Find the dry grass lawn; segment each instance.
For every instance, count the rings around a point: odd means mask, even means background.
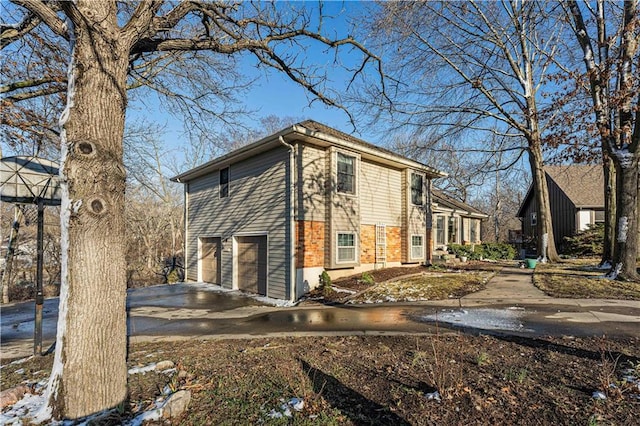
[[[425,300],[442,300],[452,298],[457,298],[484,289],[488,280],[496,273],[488,271],[456,271],[458,272],[437,273],[424,272],[418,275],[388,281],[372,286],[349,301],[353,303],[405,302]]]
[[[576,260],[553,264],[537,264],[534,275],[534,284],[548,295],[559,298],[592,298],[611,299],[640,300],[640,283],[619,281],[601,278],[606,271],[595,269],[596,261]]]

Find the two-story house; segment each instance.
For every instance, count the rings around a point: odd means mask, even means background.
[[[245,290],[279,299],[294,300],[319,284],[319,277],[324,270],[333,278],[375,268],[424,263],[430,259],[432,248],[431,180],[447,174],[313,121],[304,121],[177,176],[173,180],[184,184],[186,233],[185,240],[186,280],[213,282],[228,288]]]

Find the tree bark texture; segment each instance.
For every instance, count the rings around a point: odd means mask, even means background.
[[[61,302],[54,369],[50,383],[50,402],[54,418],[78,418],[119,404],[126,399],[126,278],[124,216],[125,175],[123,164],[123,137],[125,118],[128,53],[121,44],[116,17],[115,2],[78,2],[76,6],[67,4],[67,14],[75,17],[73,62],[71,74],[74,83],[69,90],[68,119],[62,119],[65,136],[63,140],[62,179],[68,190],[68,200],[62,202],[70,211],[63,215],[62,232],[68,243],[68,251],[62,254],[63,272]]]
[[[538,240],[537,241],[537,252],[539,257],[555,263],[560,260],[555,246],[548,188],[545,171],[544,171],[542,151],[539,144],[534,141],[529,141],[529,161],[532,174],[534,194],[537,206],[537,224],[536,224]]]
[[[618,163],[616,169],[616,180],[618,203],[616,211],[616,241],[614,263],[614,271],[617,272],[617,278],[624,280],[639,280],[636,266],[637,254],[638,224],[638,179],[639,175],[638,171],[639,161],[638,157],[634,155],[633,160],[626,164],[621,165]]]
[[[10,232],[7,250],[5,258],[5,268],[2,275],[1,292],[2,290],[2,303],[6,304],[10,302],[10,298],[9,291],[12,278],[15,249],[18,242],[19,234],[20,222],[22,218],[22,213],[17,204],[14,207],[14,218]]]
[[[605,213],[603,251],[601,264],[611,264],[614,258],[615,246],[616,201],[616,179],[615,166],[609,156],[605,154],[603,163],[604,185],[604,211]],[[603,152],[606,152],[606,147],[603,147]]]

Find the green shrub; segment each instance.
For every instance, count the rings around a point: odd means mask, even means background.
[[[488,259],[499,260],[510,260],[515,258],[516,254],[516,250],[512,245],[504,243],[484,243],[480,244],[468,245],[451,244],[448,246],[450,251],[459,257],[465,256],[470,260]]]
[[[375,281],[372,275],[368,272],[363,272],[361,277],[361,281],[368,285],[371,285],[375,284]]]
[[[504,243],[484,243],[482,244],[484,255],[483,253],[483,257],[487,259],[502,260],[511,260],[515,258],[517,253],[515,248],[512,245]]]
[[[326,271],[323,271],[321,275],[319,277],[320,282],[320,286],[323,291],[323,292],[326,295],[332,292],[332,281],[329,275]]]
[[[469,245],[451,244],[448,246],[450,251],[458,257],[465,256],[470,260],[479,260],[482,255],[482,250],[480,245]]]
[[[562,249],[563,253],[572,256],[597,256],[601,255],[603,251],[604,233],[604,223],[597,223],[592,225],[588,225],[588,229],[578,232],[574,237],[565,237],[563,242]]]

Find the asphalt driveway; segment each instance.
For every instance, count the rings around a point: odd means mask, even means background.
[[[528,297],[505,299],[494,295],[439,301],[404,304],[356,305],[290,307],[273,305],[276,301],[261,300],[236,292],[223,291],[219,287],[206,284],[188,283],[148,287],[129,291],[127,300],[128,322],[128,333],[130,342],[165,340],[263,337],[267,335],[280,336],[331,334],[400,334],[444,332],[461,330],[476,333],[511,334],[530,336],[556,335],[579,336],[640,337],[640,302],[620,301],[575,300]],[[0,345],[3,358],[21,357],[33,353],[34,302],[25,302],[1,307]],[[58,298],[45,300],[43,312],[43,348],[49,347],[55,339]],[[513,295],[514,288],[508,289]]]

